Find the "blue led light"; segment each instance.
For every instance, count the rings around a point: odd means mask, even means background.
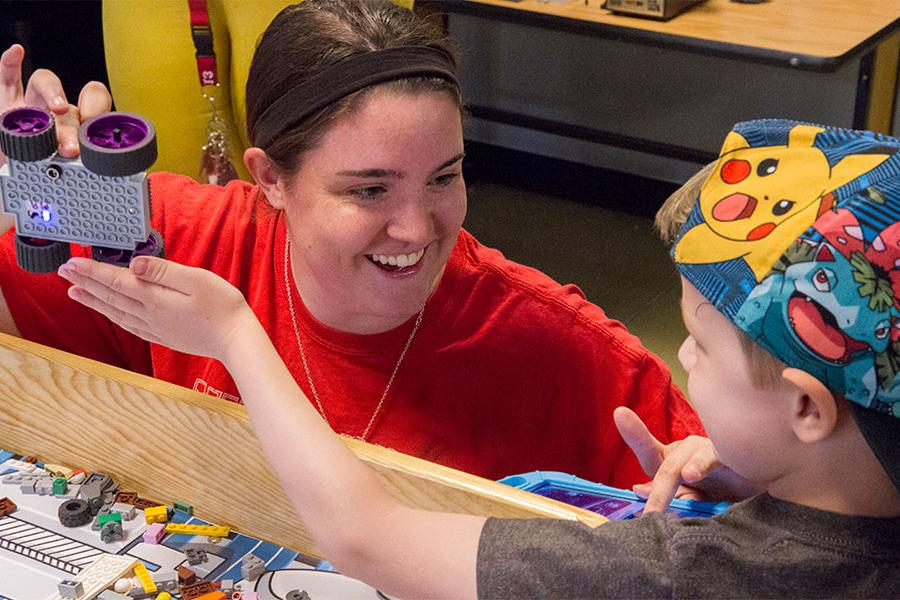
[[[41,211],[41,216],[44,222],[49,222],[51,219],[51,214],[50,210],[45,208]]]

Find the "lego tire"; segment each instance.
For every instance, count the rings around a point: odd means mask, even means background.
[[[157,160],[157,149],[155,129],[149,121],[135,114],[120,112],[111,112],[97,116],[83,123],[79,131],[79,144],[82,163],[91,171],[100,175],[119,177],[131,175],[147,170]]]
[[[15,235],[14,240],[16,259],[17,263],[23,270],[33,273],[47,273],[54,272],[70,258],[70,247],[68,243]]]
[[[18,107],[5,112],[0,117],[0,151],[10,159],[31,162],[46,159],[56,151],[57,143],[55,121],[51,113],[40,108],[26,107]]]
[[[78,527],[91,521],[92,515],[89,503],[82,499],[72,499],[64,502],[59,506],[58,513],[59,520],[62,525],[66,527]]]

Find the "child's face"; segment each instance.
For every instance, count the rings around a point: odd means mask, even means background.
[[[748,361],[741,345],[737,329],[686,280],[682,278],[682,315],[689,334],[679,350],[678,357],[688,375],[688,394],[722,462],[743,477],[763,484],[777,477],[790,431],[787,418],[790,388],[785,384],[774,390],[756,389],[752,383]]]

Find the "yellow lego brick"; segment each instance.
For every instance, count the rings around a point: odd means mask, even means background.
[[[175,533],[199,535],[215,537],[227,537],[230,532],[230,527],[226,526],[206,525],[195,525],[171,523],[166,523],[166,533]]]
[[[158,522],[163,523],[168,520],[167,510],[165,505],[161,505],[159,506],[149,507],[144,510],[146,523],[150,524]]]
[[[157,592],[157,587],[149,572],[142,563],[135,564],[134,571],[135,575],[141,584],[144,592]]]

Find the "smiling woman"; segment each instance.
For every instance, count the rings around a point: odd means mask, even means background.
[[[214,272],[240,289],[296,381],[333,430],[490,478],[536,469],[562,470],[619,487],[648,479],[614,429],[612,411],[622,404],[636,410],[655,436],[665,442],[703,431],[695,415],[672,382],[668,369],[617,322],[610,320],[574,286],[561,286],[539,272],[506,260],[500,252],[483,246],[461,227],[466,213],[466,190],[461,168],[464,153],[455,54],[441,31],[386,0],[309,0],[280,12],[259,41],[246,88],[249,147],[243,159],[257,184],[234,181],[222,188],[168,173],[150,175],[154,226],[165,238],[167,259]],[[220,362],[147,343],[68,298],[66,281],[54,275],[29,275],[16,268],[10,234],[0,243],[0,318],[31,339],[148,374],[230,400],[240,401],[237,387]],[[28,83],[31,97],[52,99],[55,82],[45,75]],[[5,81],[17,79],[20,48],[5,52]],[[22,100],[12,93],[0,109]]]

